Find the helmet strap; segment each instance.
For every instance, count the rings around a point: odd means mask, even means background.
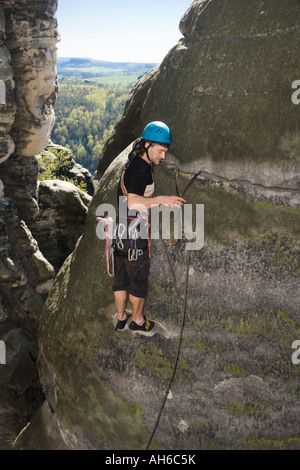
[[[152,145],[151,142],[146,142],[149,143],[149,146],[147,147],[144,145],[145,150],[147,158],[148,158],[150,165],[151,163],[151,161],[149,157],[149,152],[148,154],[150,146]]]

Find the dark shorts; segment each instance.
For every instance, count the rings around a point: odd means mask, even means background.
[[[114,271],[115,271],[113,287],[113,291],[125,291],[134,296],[140,298],[146,298],[148,291],[148,278],[150,266],[150,262],[148,248],[142,255],[138,256],[136,261],[129,261],[127,257],[114,255]]]

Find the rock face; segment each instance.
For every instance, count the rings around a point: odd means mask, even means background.
[[[57,0],[1,0],[0,5],[0,337],[6,346],[7,362],[0,365],[0,449],[10,447],[16,435],[31,417],[33,412],[41,403],[43,395],[36,368],[38,320],[48,293],[52,286],[55,274],[65,259],[73,250],[77,240],[84,230],[84,221],[90,199],[74,186],[66,183],[43,182],[38,188],[38,165],[36,157],[48,144],[54,120],[53,108],[57,92],[56,67],[56,45],[58,38],[55,15]],[[52,243],[51,256],[47,260],[50,244]],[[50,196],[51,186],[55,197]]]
[[[184,14],[180,27],[185,37],[172,49],[158,68],[137,84],[108,144],[99,167],[102,179],[88,210],[85,232],[57,275],[39,322],[39,344],[38,369],[47,401],[33,421],[20,435],[15,449],[144,449],[148,446],[157,449],[300,449],[298,402],[299,392],[299,365],[292,363],[292,343],[299,338],[299,272],[300,258],[299,189],[298,108],[291,102],[291,85],[298,75],[299,37],[299,3],[295,0],[254,0],[245,6],[234,0],[197,1]],[[163,240],[153,240],[150,285],[145,314],[160,323],[149,338],[126,331],[115,333],[113,318],[115,314],[110,279],[106,273],[105,242],[96,236],[96,217],[103,203],[115,203],[118,181],[126,161],[132,139],[138,137],[145,124],[156,118],[170,124],[174,141],[168,163],[155,170],[156,195],[175,193],[175,169],[180,168],[178,184],[181,193],[195,170],[203,172],[186,193],[187,203],[205,205],[205,242],[202,249],[189,252],[184,238],[173,248]],[[183,320],[184,330],[176,373],[153,439],[149,441],[172,373]]]
[[[296,366],[291,363],[291,344],[299,334],[299,315],[298,311],[300,246],[295,239],[297,210],[293,205],[273,202],[263,194],[252,198],[244,196],[242,186],[233,187],[202,177],[186,194],[189,202],[206,204],[206,241],[203,250],[192,252],[189,270],[187,307],[183,340],[177,371],[152,447],[169,449],[252,448],[299,448],[296,390],[299,386]],[[178,344],[184,298],[187,255],[184,240],[174,249],[167,247],[162,240],[152,241],[151,284],[145,314],[161,323],[158,331],[149,338],[132,334],[129,329],[119,334],[114,331],[111,280],[106,274],[104,244],[96,235],[95,217],[100,204],[114,200],[119,177],[127,157],[128,149],[116,159],[105,173],[90,207],[85,232],[74,252],[64,264],[57,277],[40,320],[39,339],[39,371],[50,408],[56,412],[50,418],[56,422],[56,445],[76,449],[145,449],[173,369]],[[33,448],[41,446],[40,440],[32,440],[32,435],[47,432],[41,421],[36,422],[20,436],[17,448]],[[158,191],[165,194],[174,184],[174,173],[171,168],[163,167],[154,172]],[[189,177],[181,175],[180,190],[186,185]],[[43,441],[44,448],[52,444]],[[222,233],[217,229],[223,225]]]
[[[92,176],[88,170],[74,160],[72,153],[69,149],[55,144],[53,142],[49,142],[49,144],[42,153],[36,156],[38,160],[43,160],[43,158],[47,157],[47,159],[60,162],[58,156],[60,155],[63,162],[60,166],[58,162],[58,170],[56,175],[56,179],[60,179],[60,177],[64,177],[68,181],[72,182],[79,187],[82,183],[85,188],[88,195],[92,196],[94,193],[94,185],[92,180]],[[43,168],[40,167],[44,164],[40,164],[39,168],[41,180],[46,178],[42,178],[43,174]]]
[[[0,162],[5,161],[13,151],[15,146],[13,141],[9,133],[15,118],[16,107],[13,95],[14,88],[13,71],[10,61],[11,57],[8,49],[5,44],[5,19],[3,7],[0,4],[0,62],[1,66],[0,71],[0,81],[1,85],[0,92],[0,104],[1,108],[0,129],[1,144],[0,145],[0,153],[1,157]],[[3,196],[3,185],[0,184],[0,195]]]
[[[39,153],[41,149],[45,148],[48,142],[54,119],[53,105],[55,101],[56,89],[56,45],[58,38],[55,15],[57,4],[57,0],[39,1],[20,1],[2,0],[1,4],[4,11],[5,21],[5,45],[11,55],[11,65],[15,86],[15,96],[17,108],[11,134],[15,147],[15,154],[30,157]]]
[[[39,182],[38,193],[39,214],[34,223],[33,232],[41,250],[44,255],[54,267],[57,273],[67,256],[74,250],[78,238],[83,234],[88,205],[89,205],[91,198],[71,183],[57,180],[47,180]]]
[[[1,432],[0,447],[10,444],[18,427],[27,421],[43,396],[36,369],[36,359],[37,349],[36,336],[38,319],[48,292],[53,283],[54,269],[42,253],[29,227],[39,211],[36,198],[37,184],[37,163],[34,155],[38,153],[47,145],[54,116],[52,107],[56,92],[56,47],[57,37],[56,22],[54,14],[57,6],[56,0],[40,2],[34,1],[9,1],[1,0],[0,5],[0,202],[0,336],[5,343],[7,351],[7,365],[1,365],[0,376],[0,424]],[[6,442],[3,443],[3,429],[6,429]]]

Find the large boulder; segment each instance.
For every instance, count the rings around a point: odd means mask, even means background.
[[[0,334],[2,334],[11,326],[21,326],[26,329],[36,332],[37,328],[37,321],[45,300],[44,295],[48,293],[53,284],[54,272],[54,268],[42,254],[36,241],[25,223],[21,218],[12,201],[7,198],[1,198],[0,203],[0,235],[1,256],[0,260],[1,300],[1,316]]]
[[[17,107],[14,121],[11,131],[11,136],[15,145],[15,154],[30,157],[37,154],[47,145],[54,122],[53,104],[55,103],[57,91],[56,68],[56,61],[57,55],[56,44],[58,40],[57,24],[55,14],[57,7],[57,0],[46,0],[41,2],[33,0],[2,0],[2,4],[5,20],[5,47],[9,51],[11,64],[9,70],[13,69],[13,77],[15,85],[15,91],[14,95]]]
[[[11,64],[11,56],[9,50],[6,46],[5,41],[5,17],[3,7],[4,6],[0,5],[0,62],[1,66],[0,71],[0,103],[1,107],[0,126],[0,163],[6,160],[12,153],[14,151],[15,145],[11,136],[10,133],[15,117],[16,109],[16,105],[14,97],[14,88],[15,84],[13,78],[13,70]],[[2,196],[2,192],[0,188],[0,196]]]
[[[1,309],[3,313],[0,331],[1,336],[8,328],[17,326],[36,333],[37,320],[47,294],[52,284],[54,273],[53,267],[40,251],[38,244],[31,232],[32,223],[39,214],[37,199],[37,185],[38,167],[35,155],[44,149],[48,142],[54,119],[53,107],[57,92],[56,69],[56,44],[58,40],[55,13],[57,6],[57,0],[49,0],[41,2],[33,0],[2,0],[0,7],[0,55],[1,67],[0,76],[1,98],[0,139],[0,204],[1,226]]]
[[[6,348],[6,364],[1,366],[0,405],[0,450],[6,450],[12,446],[16,436],[16,432],[20,432],[21,430],[31,417],[34,411],[43,403],[44,397],[40,384],[36,366],[37,346],[35,335],[20,328],[12,329],[2,337]]]
[[[55,168],[55,179],[62,179],[71,182],[79,187],[81,186],[91,197],[94,193],[94,186],[91,173],[85,168],[74,160],[72,152],[69,149],[56,144],[50,141],[47,147],[40,154],[36,156],[39,165],[39,177],[41,180],[45,179],[43,176],[43,172],[47,171],[47,163],[51,165]]]
[[[280,191],[270,195],[264,190],[254,196],[241,185],[232,185],[202,177],[185,193],[189,203],[205,204],[205,244],[203,249],[191,252],[190,265],[184,239],[174,248],[167,246],[165,240],[154,240],[152,244],[150,290],[146,306],[146,315],[160,323],[153,335],[147,338],[126,330],[120,333],[114,331],[114,309],[110,277],[106,274],[105,241],[97,239],[95,218],[103,203],[114,201],[118,182],[128,154],[128,148],[110,166],[102,178],[99,190],[93,198],[87,218],[85,233],[59,273],[44,308],[39,329],[39,372],[50,409],[51,425],[38,420],[43,442],[31,438],[38,435],[35,425],[25,430],[15,448],[51,448],[53,442],[45,440],[48,426],[52,433],[54,420],[57,445],[73,449],[146,449],[174,367],[182,321],[187,269],[188,273],[188,290],[183,339],[176,374],[151,448],[178,449],[245,448],[299,448],[297,410],[297,366],[291,363],[292,343],[299,333],[298,299],[299,295],[299,225],[295,224],[297,210]],[[164,166],[155,172],[157,192],[166,194],[175,187],[173,167]],[[186,186],[189,176],[181,174],[179,181],[180,191]]]
[[[69,182],[57,180],[45,180],[38,183],[38,197],[39,213],[34,223],[33,232],[41,251],[57,272],[58,272],[64,261],[73,251],[78,240],[83,233],[85,228],[85,221],[89,204],[91,200],[91,196],[82,191],[76,186]]]

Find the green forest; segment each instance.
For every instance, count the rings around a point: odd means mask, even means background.
[[[130,63],[108,62],[86,58],[58,58],[57,67],[59,87],[59,94],[54,108],[56,119],[51,136],[53,143],[71,150],[74,160],[90,171],[91,175],[95,178],[95,172],[105,144],[129,96],[131,90],[136,81],[157,64],[151,63]],[[58,170],[44,158],[40,163],[43,167],[43,178],[53,173],[57,176]]]
[[[122,110],[131,90],[132,84],[124,84],[106,85],[94,83],[70,82],[60,84],[60,92],[54,110],[55,110],[56,122],[51,135],[52,141],[57,144],[69,148],[72,152],[75,160],[94,174],[105,143],[116,121]]]

